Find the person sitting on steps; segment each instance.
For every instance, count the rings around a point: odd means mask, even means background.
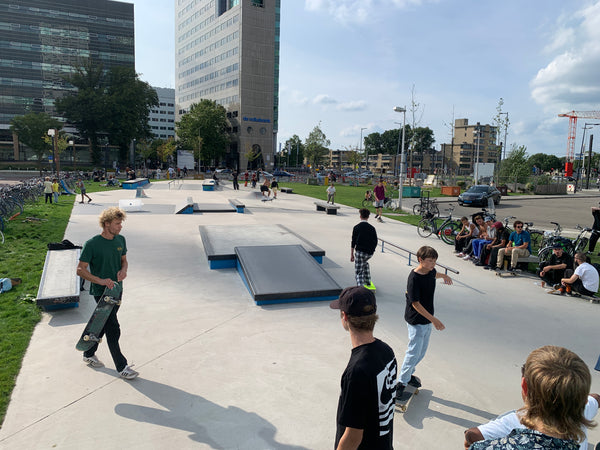
[[[575,270],[573,271],[569,269],[565,270],[565,278],[560,279],[560,284],[555,285],[554,289],[562,294],[566,293],[569,294],[573,293],[581,295],[594,296],[599,289],[600,277],[597,268],[589,263],[584,253],[579,252],[575,254],[574,258]]]
[[[543,288],[547,282],[551,287],[558,283],[565,275],[566,268],[567,269],[573,270],[573,258],[568,253],[564,251],[560,243],[557,242],[553,244],[552,253],[548,261],[541,262],[539,267],[536,272],[542,280],[542,286]]]
[[[510,255],[511,259],[511,266],[506,270],[513,271],[517,268],[518,260],[521,257],[525,258],[531,255],[531,238],[528,231],[523,230],[524,223],[517,219],[514,223],[514,231],[510,234],[508,243],[506,247],[499,249],[496,261],[494,265],[499,269],[502,269],[505,255]]]

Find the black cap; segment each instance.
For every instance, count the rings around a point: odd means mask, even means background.
[[[552,249],[561,249],[563,248],[561,244],[557,242],[556,242],[552,245]]]
[[[346,313],[350,316],[355,317],[365,316],[375,314],[377,309],[375,296],[373,292],[363,286],[354,286],[343,289],[338,299],[330,303],[330,308],[334,309],[338,309]]]

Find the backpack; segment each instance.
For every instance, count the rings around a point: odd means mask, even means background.
[[[76,249],[81,249],[82,247],[74,244],[70,241],[66,239],[59,243],[49,243],[47,244],[48,250],[57,250]]]

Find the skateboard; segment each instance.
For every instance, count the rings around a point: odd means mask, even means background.
[[[83,351],[87,351],[94,345],[102,340],[99,336],[105,324],[115,305],[120,305],[122,288],[120,283],[115,283],[113,289],[106,288],[90,318],[79,340],[76,345],[77,350]]]
[[[521,274],[521,270],[520,269],[516,269],[512,271],[496,271],[496,276],[502,277],[506,277],[510,276],[515,277],[520,275]]]
[[[409,403],[413,395],[418,395],[420,389],[410,384],[407,384],[403,392],[400,397],[395,399],[395,403],[397,407],[402,413],[406,412]],[[420,384],[420,378],[416,377],[419,382]]]

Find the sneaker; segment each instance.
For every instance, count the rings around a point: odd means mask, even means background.
[[[411,377],[408,383],[410,385],[417,388],[421,387],[421,383],[419,378],[413,375],[411,375]]]
[[[378,217],[377,220],[379,222],[383,222],[382,218],[380,217]]]
[[[509,267],[505,270],[508,272],[513,272],[516,270],[512,267]]]
[[[469,255],[464,255],[462,259],[466,261],[470,260],[471,256]]]
[[[139,373],[131,368],[131,366],[127,365],[119,374],[122,378],[127,379],[132,379],[138,376],[140,374]]]
[[[484,267],[484,269],[489,270],[490,267],[485,265],[485,264],[479,261],[475,262],[474,262],[476,266],[480,267]]]
[[[454,255],[460,258],[464,258],[465,254],[462,252],[461,252],[456,255]]]
[[[92,198],[88,199],[88,203],[89,203],[93,200],[91,199]]]
[[[492,266],[488,264],[489,265],[485,265],[482,267],[486,270],[495,270],[495,267],[492,267]]]
[[[104,367],[104,364],[94,355],[93,355],[89,357],[83,357],[83,361],[91,367],[95,368],[99,368]]]
[[[554,285],[553,284],[553,289],[555,290],[559,290],[561,286],[561,284],[559,283]]]

